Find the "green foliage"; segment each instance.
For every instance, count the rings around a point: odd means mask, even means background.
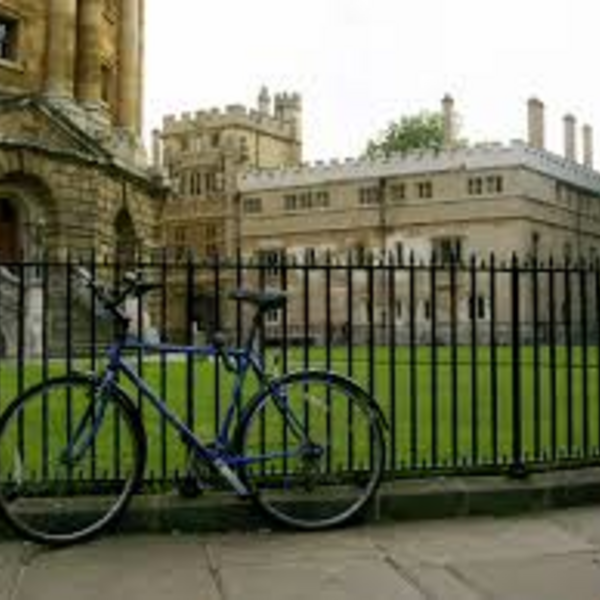
[[[365,155],[370,158],[390,156],[395,153],[403,153],[416,150],[432,150],[437,151],[441,150],[444,144],[444,131],[442,114],[424,111],[416,115],[403,117],[398,121],[389,123],[386,129],[375,138],[368,142]]]

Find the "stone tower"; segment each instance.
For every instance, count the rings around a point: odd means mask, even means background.
[[[187,257],[190,251],[201,261],[218,257],[235,257],[240,247],[240,223],[241,209],[239,201],[238,176],[249,169],[265,169],[300,166],[302,154],[301,99],[298,94],[281,93],[272,96],[264,86],[259,92],[255,108],[238,104],[174,116],[165,117],[161,130],[155,131],[154,156],[156,166],[167,171],[175,189],[165,206],[162,222],[163,241],[174,257]],[[214,279],[203,280],[199,271],[194,302],[194,319],[200,328],[212,329],[218,299],[214,295]],[[169,288],[173,298],[170,306],[186,309],[186,291],[181,282],[173,281]],[[187,315],[175,308],[170,313],[171,329],[185,331]],[[227,273],[222,273],[222,289],[230,289],[236,283],[227,280]],[[223,316],[228,307],[223,305],[218,312]]]

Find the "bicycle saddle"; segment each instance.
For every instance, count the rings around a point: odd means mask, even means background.
[[[287,296],[285,292],[278,290],[269,290],[259,291],[243,289],[238,289],[229,294],[230,298],[239,302],[246,302],[255,306],[261,311],[273,310],[282,308],[287,303]]]

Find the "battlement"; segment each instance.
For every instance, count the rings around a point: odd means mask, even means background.
[[[271,110],[271,101],[268,93],[265,89],[261,94],[258,108],[252,108],[239,104],[231,104],[222,109],[217,107],[206,110],[199,110],[193,113],[184,112],[180,115],[169,115],[164,117],[162,135],[175,135],[203,129],[217,129],[229,127],[243,127],[264,132],[279,137],[297,138],[300,134],[299,129],[299,122],[301,110],[301,96],[296,93],[275,94],[273,110]]]
[[[478,170],[522,166],[600,194],[600,173],[556,154],[529,146],[519,139],[507,145],[496,142],[486,142],[467,147],[437,151],[420,151],[393,155],[386,158],[348,158],[343,161],[334,159],[327,162],[321,161],[296,167],[249,171],[239,176],[238,185],[242,193],[284,188],[308,186],[351,180],[400,176],[420,176],[457,170]]]

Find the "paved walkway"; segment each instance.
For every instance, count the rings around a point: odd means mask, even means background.
[[[383,524],[320,534],[292,534],[272,533],[135,536],[112,536],[78,547],[52,552],[13,542],[0,543],[0,600],[31,600],[50,599],[73,600],[371,600],[600,600],[600,507],[558,511],[508,518],[476,518]]]

